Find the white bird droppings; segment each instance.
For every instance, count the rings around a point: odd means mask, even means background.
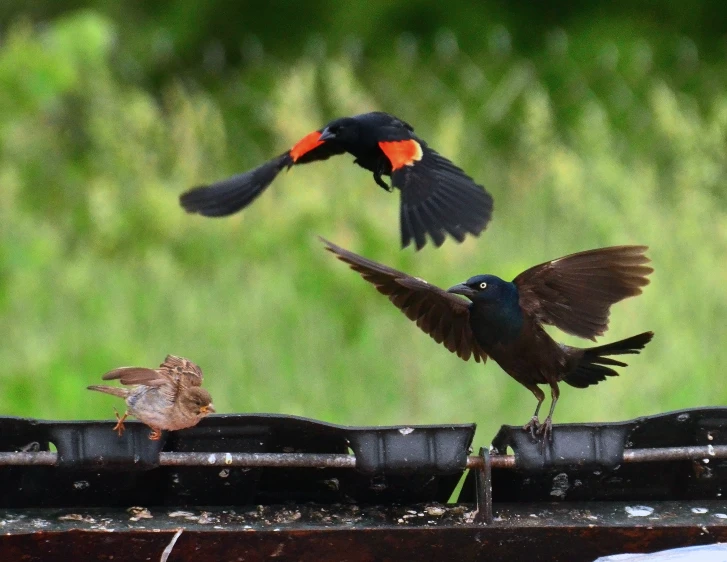
[[[647,506],[626,506],[624,510],[628,513],[629,517],[645,517],[650,515],[654,512],[654,508]]]

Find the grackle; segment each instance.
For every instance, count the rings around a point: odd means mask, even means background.
[[[557,343],[543,328],[544,324],[553,325],[567,333],[592,340],[607,331],[610,305],[629,297],[639,295],[653,269],[645,264],[650,261],[644,254],[646,246],[621,246],[598,249],[573,254],[532,267],[508,282],[493,275],[477,275],[445,291],[422,280],[360,256],[322,239],[328,250],[371,283],[422,330],[464,360],[486,361],[487,356],[492,357],[502,369],[534,394],[538,402],[534,415],[523,428],[534,436],[541,433],[544,439],[552,439],[552,416],[559,397],[558,383],[562,381],[576,388],[586,388],[618,374],[612,367],[626,367],[626,363],[609,356],[639,353],[653,337],[653,332],[647,332],[619,341],[591,348],[579,348]],[[540,384],[550,385],[552,401],[549,413],[541,425],[538,415],[545,397]]]
[[[463,241],[466,234],[479,235],[485,228],[490,220],[493,204],[491,196],[453,163],[436,152],[415,135],[411,126],[391,115],[381,112],[373,112],[351,117],[336,119],[321,129],[308,134],[289,150],[254,169],[210,185],[197,187],[182,194],[179,201],[187,212],[213,217],[228,216],[246,207],[267,188],[283,168],[325,159],[348,152],[355,157],[354,163],[372,172],[377,184],[389,192],[395,187],[401,191],[400,212],[401,244],[404,248],[414,240],[417,251],[425,245],[427,233],[437,247],[441,246],[447,233],[459,242]],[[391,176],[391,187],[381,177],[386,175]]]

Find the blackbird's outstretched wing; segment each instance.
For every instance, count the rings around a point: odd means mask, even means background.
[[[610,306],[623,299],[641,294],[642,288],[650,282],[646,277],[654,270],[646,265],[650,260],[644,254],[647,246],[617,246],[576,253],[532,267],[519,275],[513,281],[518,288],[520,306],[528,313],[533,314],[541,323],[553,325],[570,334],[594,340],[598,336],[604,334],[608,327]]]
[[[470,328],[468,302],[424,281],[355,254],[321,238],[327,249],[361,275],[366,281],[370,282],[422,330],[465,361],[472,357],[478,362],[486,360],[487,355],[478,345]]]
[[[383,141],[378,144],[391,164],[391,184],[401,190],[400,217],[402,246],[406,247],[413,240],[418,251],[426,244],[427,234],[437,247],[441,246],[448,234],[461,243],[468,233],[477,236],[484,230],[490,220],[493,208],[492,196],[462,170],[418,139],[411,138],[406,140]]]
[[[320,131],[314,131],[302,139],[288,151],[254,169],[210,185],[196,187],[180,195],[180,204],[187,212],[199,214],[210,217],[228,216],[244,208],[254,201],[272,182],[282,170],[296,164],[301,164],[326,159],[345,151],[334,143],[319,141]]]

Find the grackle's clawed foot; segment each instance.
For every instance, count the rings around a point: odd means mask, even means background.
[[[151,440],[158,440],[161,438],[162,434],[161,430],[156,428],[152,428],[152,430],[149,436],[150,441]]]
[[[124,424],[124,420],[128,417],[128,412],[124,413],[124,415],[120,416],[117,410],[114,408],[117,421],[116,425],[114,426],[113,430],[116,431],[119,437],[123,435],[125,428]]]
[[[537,416],[533,416],[529,422],[523,426],[523,431],[529,431],[532,438],[535,439],[536,437],[536,433],[540,432],[541,425]]]
[[[547,441],[551,444],[553,440],[552,433],[553,430],[552,425],[552,420],[550,416],[548,416],[537,430],[538,435],[542,435],[543,445]]]

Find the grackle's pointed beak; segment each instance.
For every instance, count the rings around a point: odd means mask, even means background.
[[[321,134],[321,135],[318,140],[321,141],[327,141],[336,139],[336,134],[332,132],[327,128],[325,128]]]
[[[477,292],[464,283],[460,283],[449,288],[447,291],[449,293],[461,295],[469,298],[473,296]]]

